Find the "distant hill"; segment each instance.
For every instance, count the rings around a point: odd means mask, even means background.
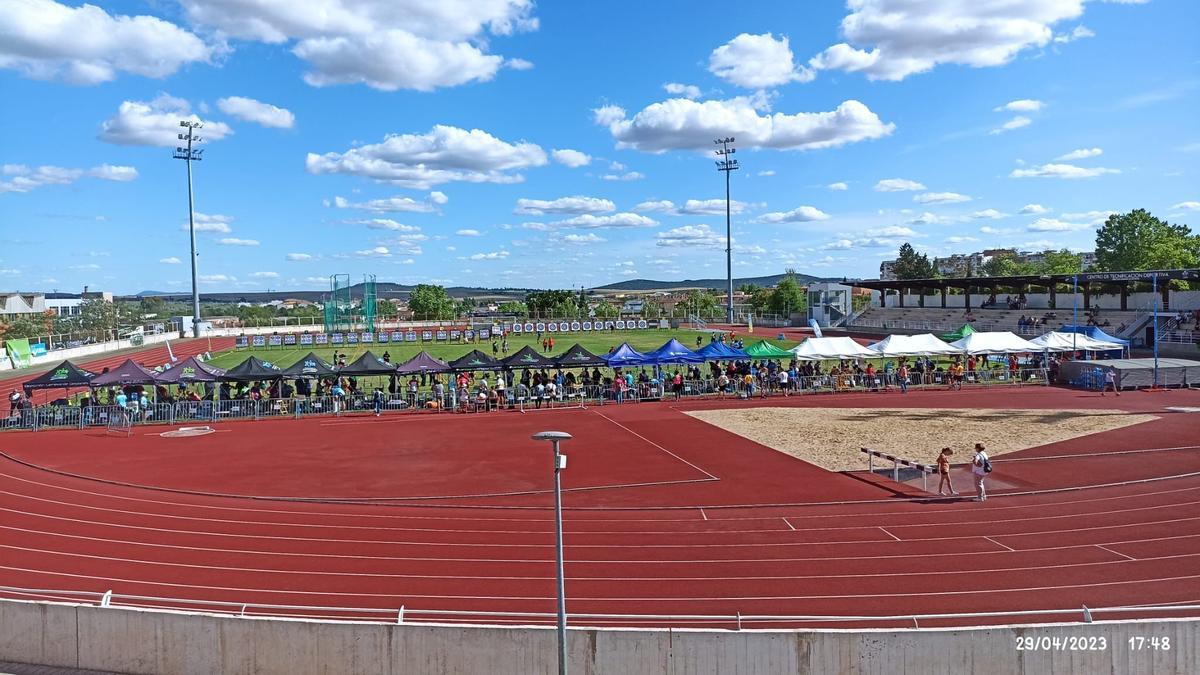
[[[635,279],[597,287],[596,290],[612,290],[635,291],[684,289],[696,288],[725,289],[728,281],[724,278],[717,279],[702,279],[675,281],[661,281],[645,279]],[[733,282],[735,288],[742,285],[751,284],[761,287],[772,287],[784,278],[786,273],[766,276],[747,278],[734,278]],[[796,272],[795,277],[802,284],[826,281],[840,281],[840,278],[821,278]]]

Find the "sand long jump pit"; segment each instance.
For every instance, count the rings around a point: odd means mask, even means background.
[[[1097,410],[964,409],[948,408],[818,408],[761,407],[736,409],[692,411],[686,414],[830,471],[856,471],[866,469],[867,461],[860,448],[866,447],[921,461],[933,463],[940,448],[948,446],[955,450],[955,464],[970,460],[975,442],[983,442],[992,458],[1007,453],[1117,429],[1158,419],[1156,415]]]

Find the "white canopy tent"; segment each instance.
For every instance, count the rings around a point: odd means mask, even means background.
[[[1078,350],[1085,351],[1124,351],[1124,345],[1100,341],[1081,333],[1065,333],[1052,331],[1030,341],[1033,344],[1046,351],[1057,352],[1074,351]]]
[[[797,360],[822,360],[868,358],[879,358],[878,353],[861,345],[848,337],[809,337],[799,345],[790,350]]]
[[[951,345],[941,340],[932,334],[927,333],[916,335],[891,335],[881,341],[868,346],[872,350],[880,357],[900,357],[963,354],[962,350]]]
[[[968,354],[999,354],[1032,353],[1045,351],[1045,349],[1007,331],[999,332],[976,332],[950,344]]]

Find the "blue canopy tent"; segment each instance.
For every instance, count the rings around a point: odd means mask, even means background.
[[[724,342],[713,341],[695,352],[707,361],[716,360],[720,361],[731,360],[742,360],[751,358],[744,351],[730,347]]]
[[[671,339],[656,350],[646,353],[645,357],[647,364],[656,365],[679,364],[694,364],[704,362],[704,357],[691,350],[675,339]]]
[[[1109,335],[1103,331],[1100,327],[1092,326],[1065,325],[1057,330],[1063,333],[1078,333],[1086,335],[1091,338],[1099,341],[1120,344],[1127,348],[1131,345],[1130,341]]]
[[[646,365],[651,365],[645,355],[635,350],[627,343],[623,343],[612,352],[601,357],[611,368],[634,367]]]

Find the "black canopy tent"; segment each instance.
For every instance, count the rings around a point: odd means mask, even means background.
[[[404,375],[422,373],[433,373],[448,372],[451,370],[451,366],[445,362],[434,358],[425,351],[421,351],[411,359],[399,365],[396,369],[396,373]]]
[[[540,354],[529,346],[525,346],[515,353],[499,361],[506,369],[529,368],[548,368],[556,366],[555,359]]]
[[[89,387],[95,374],[79,367],[68,360],[62,362],[48,371],[34,378],[23,383],[22,387],[28,396],[29,391],[43,389]]]
[[[356,376],[383,376],[395,374],[396,366],[384,360],[368,350],[352,363],[338,369],[339,375]]]
[[[225,370],[205,364],[194,357],[190,357],[155,376],[156,382],[164,384],[175,384],[204,383],[216,382],[225,374]]]
[[[158,375],[152,371],[138,364],[131,359],[127,360],[116,368],[104,373],[99,374],[92,378],[89,386],[96,387],[115,385],[121,386],[132,385],[150,385],[158,383]]]
[[[576,343],[564,353],[554,359],[555,365],[565,368],[578,367],[590,367],[607,366],[607,363],[603,359]]]
[[[262,360],[255,356],[250,356],[243,362],[229,369],[219,379],[223,381],[236,382],[247,382],[271,380],[276,380],[283,377],[283,371],[273,364]]]
[[[452,361],[448,364],[452,370],[457,371],[492,370],[498,370],[502,368],[503,364],[489,356],[478,350],[474,350],[461,357]]]
[[[338,372],[333,365],[310,351],[307,355],[282,371],[283,377],[294,378],[308,378],[331,377],[336,376]]]

